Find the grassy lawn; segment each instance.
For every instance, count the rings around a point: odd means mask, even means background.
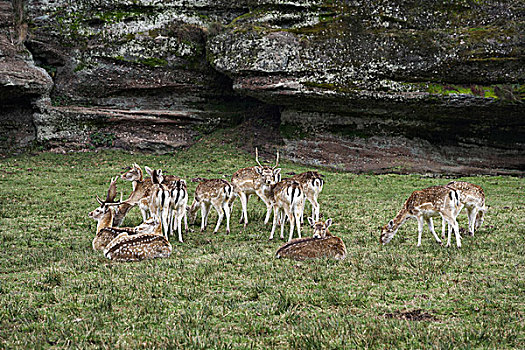
[[[137,348],[404,348],[525,348],[525,231],[525,179],[509,177],[479,177],[462,179],[481,185],[485,190],[489,207],[484,224],[474,237],[464,236],[462,249],[439,247],[426,227],[422,246],[417,248],[417,226],[415,221],[407,222],[388,246],[379,247],[379,228],[394,216],[413,190],[444,183],[450,180],[416,175],[358,175],[324,170],[326,184],[320,198],[322,216],[334,218],[332,233],[344,239],[348,251],[348,258],[341,262],[322,260],[300,262],[275,259],[274,255],[282,240],[267,241],[271,227],[262,225],[266,207],[252,198],[249,207],[250,225],[241,233],[239,201],[234,206],[231,235],[226,235],[224,223],[217,235],[211,234],[217,217],[213,211],[207,232],[201,234],[196,226],[179,244],[173,237],[174,252],[169,259],[129,263],[112,263],[90,248],[97,224],[86,215],[97,206],[94,195],[105,196],[110,177],[122,173],[122,168],[135,162],[186,178],[230,176],[237,169],[255,164],[252,156],[209,138],[191,149],[167,156],[134,154],[112,151],[58,155],[46,153],[0,159],[0,348],[82,347]],[[140,224],[140,211],[135,207],[123,223],[127,226]],[[303,167],[282,161],[283,173],[306,171]],[[129,195],[132,184],[119,180],[118,189]],[[467,219],[464,211],[459,218],[460,226],[466,227]],[[188,181],[191,197],[197,184]],[[302,234],[311,234],[306,227]]]

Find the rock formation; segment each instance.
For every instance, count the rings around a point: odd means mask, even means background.
[[[10,120],[27,120],[27,137],[13,136],[5,143],[5,127],[0,128],[1,143],[23,145],[34,139],[51,144],[109,146],[165,152],[191,144],[203,133],[225,125],[233,125],[256,114],[279,112],[283,156],[302,162],[356,171],[403,171],[519,173],[525,169],[524,66],[523,3],[511,0],[395,1],[377,0],[295,1],[273,0],[209,1],[104,0],[82,1],[16,0],[12,3],[0,0],[2,65],[17,60],[16,68],[0,76],[0,97]]]

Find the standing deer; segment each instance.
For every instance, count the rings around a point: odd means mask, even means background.
[[[466,182],[458,181],[452,181],[445,186],[459,192],[460,196],[461,207],[459,213],[464,206],[467,209],[469,234],[474,237],[474,231],[478,229],[483,224],[484,218],[484,214],[487,209],[485,205],[485,195],[483,190],[480,186]],[[442,221],[442,237],[445,237],[445,230],[446,222]]]
[[[301,238],[301,216],[303,211],[305,198],[304,193],[299,182],[287,180],[283,180],[271,186],[270,192],[271,194],[269,198],[273,208],[274,215],[272,228],[269,239],[272,241],[279,218],[281,225],[281,232],[280,237],[284,240],[284,231],[285,217],[288,216],[290,223],[290,228],[289,241],[291,241],[293,236],[294,227],[297,226],[298,237]],[[284,212],[284,216],[280,215],[282,210]]]
[[[394,236],[401,225],[407,220],[414,217],[418,223],[418,241],[417,246],[421,246],[421,240],[424,222],[426,222],[436,241],[441,244],[441,241],[435,232],[431,218],[437,216],[441,216],[446,222],[450,224],[455,233],[457,246],[461,248],[461,238],[459,234],[459,227],[456,218],[461,207],[460,200],[460,195],[457,191],[445,186],[435,186],[413,192],[395,218],[389,221],[382,229],[380,241],[383,245],[389,243]],[[450,247],[451,235],[450,230],[449,232],[447,243],[446,247]]]
[[[319,221],[320,210],[320,206],[318,202],[318,197],[323,188],[324,182],[322,178],[322,175],[315,171],[309,171],[293,176],[291,179],[296,181],[301,184],[301,186],[307,200],[311,203],[312,207],[312,216],[311,216],[314,221]],[[301,223],[302,221],[302,214],[301,216]]]
[[[234,197],[233,186],[227,181],[223,179],[211,179],[200,182],[195,191],[195,198],[189,210],[190,219],[194,224],[196,217],[196,213],[200,207],[201,211],[201,233],[205,230],[210,209],[210,205],[214,207],[218,214],[218,220],[213,233],[217,233],[224,216],[226,216],[226,232],[230,234],[230,204]]]
[[[178,234],[178,238],[179,242],[183,243],[182,230],[182,221],[183,219],[186,234],[188,230],[187,217],[187,211],[188,195],[187,186],[185,180],[180,179],[169,182],[170,200],[170,214],[171,232],[175,232],[175,225],[176,225]]]
[[[162,235],[162,224],[159,222],[154,233],[146,233],[131,235],[126,233],[122,233],[110,242],[104,250],[104,256],[109,259],[122,262],[139,261],[147,259],[160,258],[166,258],[170,256],[172,252],[172,247],[168,240]]]
[[[129,197],[123,203],[122,200],[118,207],[118,211],[115,219],[114,226],[120,226],[122,223],[125,217],[131,208],[137,205],[139,206],[144,222],[149,216],[149,200],[153,186],[151,178],[144,179],[142,170],[135,162],[129,171],[121,175],[121,178],[132,182],[132,187],[133,191]],[[146,169],[150,169],[147,166]]]
[[[298,238],[290,241],[279,248],[276,254],[276,258],[292,258],[297,260],[301,260],[313,258],[324,258],[322,257],[332,258],[338,260],[342,260],[346,258],[347,252],[344,242],[338,237],[332,236],[328,228],[332,225],[332,219],[329,219],[324,222],[320,221],[316,222],[310,217],[308,217],[308,221],[313,228],[313,236],[306,238]]]
[[[164,178],[162,174],[162,170],[153,170],[147,167],[146,170],[151,177],[152,184],[153,184],[149,201],[149,209],[153,217],[157,218],[161,222],[162,230],[166,239],[168,239],[170,231],[170,221],[169,223],[170,213],[171,193],[167,186],[163,184]]]
[[[256,147],[256,162],[259,165],[241,169],[233,174],[231,182],[234,188],[235,194],[241,200],[242,212],[240,222],[244,221],[244,228],[248,225],[247,204],[250,196],[254,194],[258,195],[263,201],[267,207],[267,211],[264,223],[267,224],[270,217],[272,206],[270,198],[271,194],[270,190],[271,186],[280,180],[280,173],[281,169],[277,167],[279,163],[279,153],[277,152],[276,164],[272,167],[261,165],[258,159],[258,151]]]

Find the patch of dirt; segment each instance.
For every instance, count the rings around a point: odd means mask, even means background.
[[[439,322],[440,320],[436,317],[429,313],[421,309],[415,309],[417,310],[396,311],[392,313],[388,313],[384,314],[384,317],[389,318],[401,319],[411,321],[420,321]]]

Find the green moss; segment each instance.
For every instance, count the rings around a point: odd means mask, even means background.
[[[146,65],[152,67],[160,67],[168,65],[168,63],[166,60],[158,58],[150,57],[151,58],[147,58],[139,60],[138,62],[144,65]]]

